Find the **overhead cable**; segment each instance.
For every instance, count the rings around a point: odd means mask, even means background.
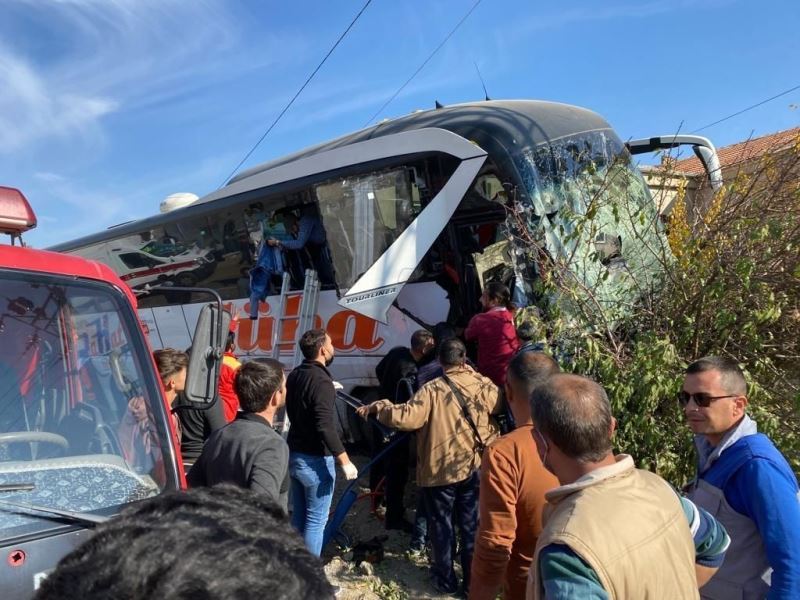
[[[321,61],[290,100],[263,134],[220,185],[221,187],[232,177],[263,141],[287,111],[334,51],[340,43],[352,28],[370,4],[372,0],[367,0],[360,10],[339,37]]]
[[[696,133],[705,129],[709,128],[746,112],[794,91],[800,89],[800,85],[795,86],[782,92],[739,111],[694,130],[690,133]]]
[[[368,125],[381,114],[388,105],[394,100],[427,64],[433,57],[445,44],[460,27],[481,2],[483,0],[477,0],[474,3],[442,41],[419,66],[416,70],[379,109],[365,122],[364,127]]]

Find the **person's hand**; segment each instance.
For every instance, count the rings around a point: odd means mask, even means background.
[[[375,403],[371,403],[357,408],[356,411],[357,415],[361,416],[365,420],[367,420],[370,414],[373,414],[377,412],[377,407]]]
[[[267,244],[271,247],[277,246],[281,243],[277,240],[272,238],[267,240]]]
[[[343,390],[344,388],[344,386],[339,382],[334,380],[332,383],[335,390]]]
[[[136,421],[140,423],[148,418],[147,406],[145,400],[142,396],[137,396],[130,399],[128,403],[128,409]]]
[[[358,475],[358,470],[355,465],[351,461],[341,465],[341,469],[347,481],[348,480],[353,480],[357,479]]]

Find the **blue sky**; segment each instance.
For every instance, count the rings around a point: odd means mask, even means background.
[[[37,248],[87,234],[120,222],[156,213],[161,199],[177,191],[202,195],[216,189],[261,135],[361,7],[363,0],[277,2],[268,0],[2,0],[0,14],[0,184],[22,188],[39,216],[39,227],[25,238]],[[491,98],[536,98],[582,105],[601,113],[624,138],[693,130],[800,83],[800,4],[795,0],[618,0],[551,3],[531,0],[484,0],[441,51],[380,117],[390,117],[433,106],[435,98],[446,104],[483,98],[473,63],[478,63]],[[473,4],[474,0],[375,0],[283,119],[245,164],[244,168],[362,127]],[[799,90],[705,131],[718,146],[800,125]]]

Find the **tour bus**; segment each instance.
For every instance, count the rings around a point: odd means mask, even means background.
[[[148,342],[136,311],[137,300],[132,291],[107,265],[77,257],[14,245],[24,232],[36,226],[36,218],[23,194],[14,188],[0,187],[0,234],[11,234],[12,245],[0,245],[0,488],[0,588],[4,599],[29,598],[61,558],[90,536],[93,528],[131,503],[186,485],[174,428]],[[209,324],[209,312],[204,310],[195,333],[195,348],[187,377],[186,396],[206,407],[213,399],[223,336],[215,334],[225,323]],[[214,338],[217,352],[203,353]]]
[[[331,371],[346,390],[359,397],[369,396],[376,385],[374,367],[392,346],[407,345],[414,330],[444,321],[462,327],[479,309],[482,286],[491,279],[509,284],[517,307],[542,307],[559,299],[543,294],[539,280],[545,275],[542,256],[568,260],[570,271],[591,296],[594,305],[612,315],[629,303],[631,291],[624,273],[651,273],[657,266],[655,237],[662,234],[655,205],[627,148],[605,120],[590,110],[559,103],[523,100],[478,102],[442,107],[391,120],[247,170],[191,205],[55,246],[54,250],[85,256],[104,256],[108,248],[162,239],[208,251],[216,266],[199,284],[216,290],[233,311],[241,315],[234,352],[246,358],[272,354],[273,331],[280,319],[299,312],[299,298],[279,299],[280,272],[289,272],[293,287],[302,288],[304,268],[318,269],[322,286],[316,323],[329,331],[337,354]],[[154,346],[186,347],[197,312],[195,299],[186,295],[178,305],[163,295],[151,294],[138,303]],[[649,139],[646,148],[668,147],[674,140]],[[280,342],[296,339],[291,322],[286,323]],[[321,227],[325,248],[320,252],[311,235]],[[345,429],[352,416],[339,406]],[[580,216],[590,216],[591,227],[579,226]]]

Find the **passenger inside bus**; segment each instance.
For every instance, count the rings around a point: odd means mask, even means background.
[[[257,239],[257,256],[255,265],[249,272],[249,278],[250,318],[257,319],[259,302],[264,301],[267,296],[274,294],[280,285],[280,278],[285,270],[283,251],[280,247],[269,243],[270,240],[286,240],[290,239],[285,222],[285,217],[281,220],[276,210],[269,219],[261,210],[249,213],[255,221],[250,235],[253,240]]]
[[[308,253],[313,267],[317,272],[321,285],[335,285],[335,278],[325,229],[314,205],[305,205],[301,210],[301,216],[299,221],[293,213],[287,213],[285,219],[286,227],[293,237],[289,239],[282,240],[274,238],[266,240],[269,246],[290,250],[300,250],[305,249]]]

